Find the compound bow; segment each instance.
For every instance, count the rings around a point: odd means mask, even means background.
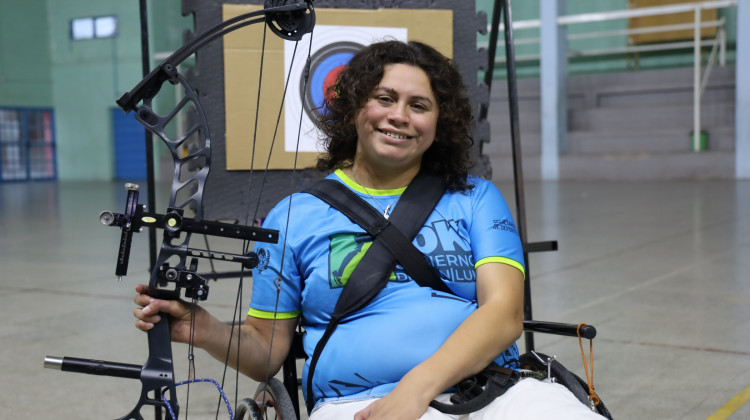
[[[103,212],[99,219],[106,225],[119,227],[122,231],[117,258],[116,273],[118,279],[127,274],[132,235],[143,227],[163,229],[163,241],[149,280],[149,295],[164,299],[179,299],[184,289],[184,296],[193,300],[205,300],[208,296],[207,280],[197,272],[198,258],[238,262],[246,269],[251,269],[258,264],[258,256],[252,251],[241,254],[218,252],[188,247],[193,233],[252,241],[277,242],[279,231],[203,220],[203,193],[211,162],[209,130],[206,117],[194,91],[177,69],[178,65],[206,44],[240,28],[257,23],[264,23],[277,35],[285,40],[298,41],[315,26],[315,13],[311,0],[266,0],[263,10],[246,13],[220,23],[197,36],[172,54],[150,73],[130,91],[116,101],[125,112],[135,111],[135,119],[147,129],[161,138],[170,150],[174,163],[174,174],[168,206],[165,214],[150,213],[138,201],[138,185],[126,184],[127,198],[124,213]],[[142,419],[141,410],[146,406],[154,406],[166,409],[176,418],[179,414],[168,318],[164,316],[148,333],[148,359],[142,366],[115,362],[67,357],[45,357],[45,367],[81,373],[139,379],[142,385],[140,397],[133,410],[121,419]],[[152,110],[152,101],[166,81],[184,88],[185,96],[166,116],[159,115]],[[177,139],[171,139],[164,128],[184,109],[190,106],[194,108],[198,121]],[[186,141],[197,137],[199,145],[189,152]],[[194,211],[194,218],[185,217],[185,210]]]

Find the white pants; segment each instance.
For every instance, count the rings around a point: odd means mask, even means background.
[[[514,385],[504,394],[484,408],[473,413],[462,415],[451,415],[445,414],[431,407],[418,420],[500,420],[504,419],[543,420],[583,420],[587,419],[600,420],[605,417],[591,411],[587,406],[583,404],[563,385],[526,378]],[[375,400],[371,399],[344,401],[338,401],[326,403],[315,409],[311,415],[309,420],[331,420],[352,419],[354,414],[371,404]],[[448,393],[438,396],[438,401],[446,402],[450,399]]]

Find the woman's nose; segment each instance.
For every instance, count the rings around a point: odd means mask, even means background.
[[[389,120],[394,123],[403,124],[407,123],[409,118],[408,115],[407,110],[405,105],[397,104],[395,106],[391,107],[387,116]]]

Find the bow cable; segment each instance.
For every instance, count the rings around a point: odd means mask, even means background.
[[[276,298],[274,308],[274,312],[272,332],[270,340],[269,351],[267,360],[265,380],[267,382],[270,376],[270,365],[273,346],[275,329],[278,312],[278,306],[282,284],[284,263],[287,246],[287,236],[289,227],[293,197],[294,196],[290,195],[287,207],[287,215],[284,228],[284,232],[279,270],[280,277],[275,280],[276,286]],[[296,174],[298,159],[302,122],[304,107],[300,107],[300,116],[298,120],[298,128],[295,148],[293,169],[290,179],[290,183],[292,183]],[[311,31],[307,58],[305,66],[303,81],[303,92],[306,92],[309,76],[309,70],[313,38],[313,31]],[[284,96],[286,94],[288,83],[291,77],[291,64],[284,92]],[[295,55],[297,46],[295,43]],[[279,123],[277,120],[277,129]],[[270,161],[270,152],[269,154],[269,163]],[[274,134],[274,142],[276,136]]]

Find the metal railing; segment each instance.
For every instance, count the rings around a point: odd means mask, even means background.
[[[724,66],[726,62],[726,36],[724,19],[702,21],[701,12],[705,10],[736,7],[738,0],[715,0],[660,6],[562,16],[558,17],[557,25],[568,25],[680,13],[693,12],[694,20],[690,23],[594,32],[569,35],[566,40],[596,39],[604,37],[637,35],[651,33],[693,29],[693,39],[688,41],[657,43],[645,45],[630,45],[622,47],[581,51],[568,51],[567,57],[575,57],[624,54],[643,52],[688,49],[692,47],[694,53],[693,112],[693,140],[692,147],[694,151],[702,150],[701,137],[701,98],[706,86],[711,70],[717,59],[720,65]],[[540,28],[541,19],[515,21],[512,25],[513,30]],[[541,41],[539,37],[515,38],[514,45],[537,44]],[[704,40],[701,35],[702,28],[717,27],[716,38]],[[701,69],[702,63],[701,50],[704,47],[712,47],[703,75]],[[541,59],[539,54],[516,55],[516,61],[531,61]],[[496,63],[505,62],[504,54],[497,54]],[[485,46],[480,42],[479,47]]]

